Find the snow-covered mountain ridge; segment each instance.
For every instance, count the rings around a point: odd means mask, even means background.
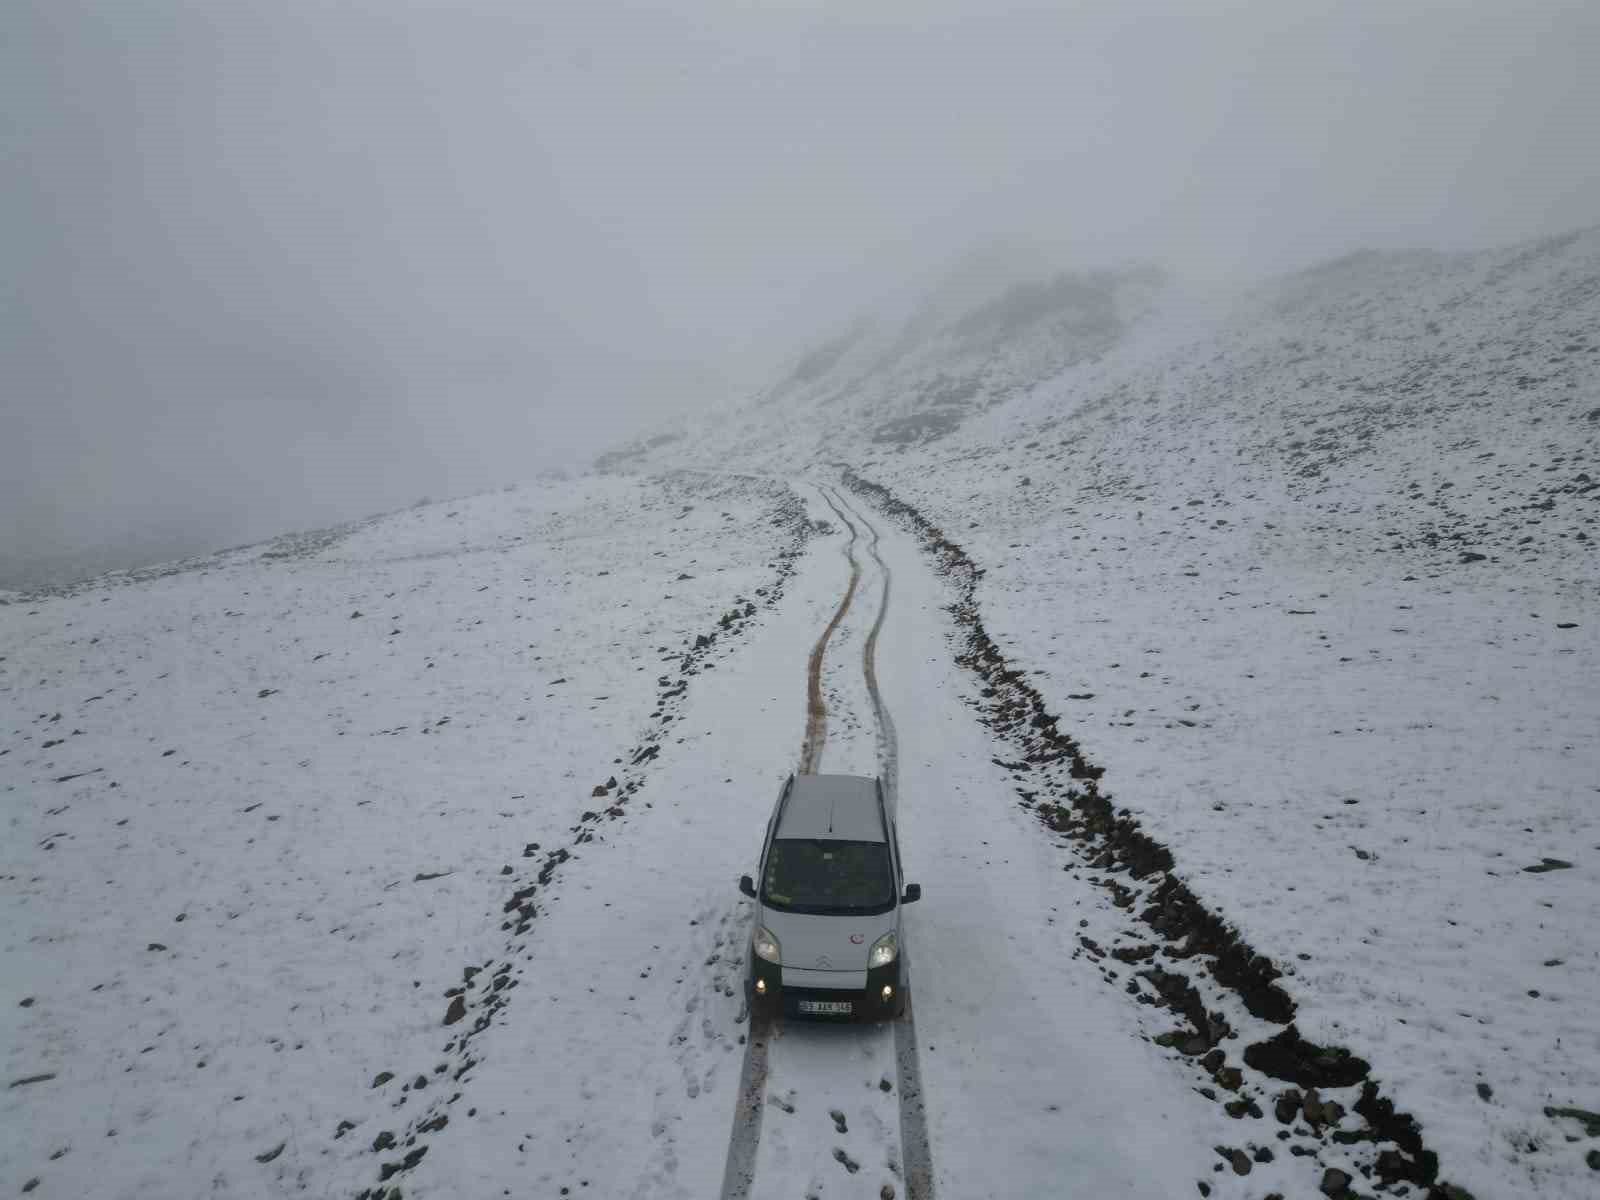
[[[979,593],[990,631],[1106,771],[1106,789],[1175,855],[1177,874],[1287,972],[1303,1035],[1365,1056],[1398,1104],[1418,1117],[1449,1178],[1478,1195],[1580,1195],[1593,1179],[1581,1131],[1545,1110],[1600,1111],[1600,1018],[1584,1000],[1600,982],[1600,624],[1600,229],[1506,249],[1469,254],[1361,253],[1271,282],[1217,311],[1159,303],[1114,344],[1003,402],[912,442],[885,446],[820,404],[788,407],[761,431],[757,404],[743,423],[688,430],[653,462],[722,462],[774,471],[845,464],[904,499],[961,542],[986,572]]]
[[[838,621],[821,668],[828,771],[882,771],[883,732],[862,678],[863,647],[881,631],[875,678],[897,728],[900,838],[925,898],[907,912],[921,1087],[936,1195],[1046,1195],[1067,1178],[1096,1195],[1245,1197],[1383,1190],[1359,1089],[1336,1081],[1293,1106],[1247,1057],[1279,1028],[1225,1002],[1201,1053],[1156,993],[1207,980],[1208,956],[1149,934],[1125,862],[1084,858],[992,711],[1031,733],[1006,693],[959,662],[979,610],[989,648],[1081,751],[1059,774],[1093,779],[1116,813],[1170,851],[1173,876],[1271,962],[1306,1041],[1346,1049],[1420,1129],[1444,1179],[1476,1198],[1589,1196],[1600,1148],[1586,1117],[1600,1107],[1600,659],[1594,539],[1600,535],[1600,234],[1590,231],[1505,251],[1353,255],[1220,303],[1145,272],[1063,276],[1009,293],[942,295],[917,320],[851,328],[796,358],[773,389],[710,421],[651,433],[584,479],[544,481],[0,603],[0,1021],[8,1068],[0,1103],[0,1176],[36,1196],[547,1194],[907,1196],[901,1083],[883,1031],[791,1028],[774,1042],[752,1188],[729,1193],[722,1168],[749,1029],[738,991],[750,913],[736,888],[809,720],[805,673],[819,631]],[[915,508],[968,554],[972,609],[880,503],[838,486],[844,464]]]

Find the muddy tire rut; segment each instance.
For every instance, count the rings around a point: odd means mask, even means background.
[[[862,513],[831,488],[818,487],[819,494],[849,534],[844,550],[850,569],[849,580],[839,606],[813,646],[807,665],[807,723],[798,766],[799,774],[818,772],[826,742],[828,716],[821,675],[829,643],[854,601],[863,572],[856,550],[865,529],[869,552],[882,580],[877,612],[862,649],[862,670],[874,716],[878,771],[891,807],[898,808],[898,746],[893,720],[879,692],[875,658],[878,639],[887,617],[891,592],[891,572],[879,554],[880,533]],[[754,1186],[763,1115],[769,1100],[769,1049],[778,1021],[765,1007],[750,1006],[750,1024],[721,1193],[722,1200],[746,1200]],[[902,1194],[913,1200],[932,1200],[933,1170],[918,1057],[913,998],[908,987],[904,1015],[892,1024],[897,1080],[893,1088],[898,1097]],[[834,1155],[853,1175],[860,1167],[840,1149]]]
[[[850,531],[845,550],[850,569],[848,585],[837,609],[811,650],[807,670],[807,722],[797,770],[802,774],[816,774],[826,741],[827,711],[822,682],[822,669],[829,642],[851,607],[861,576],[861,566],[855,554],[858,532],[828,491],[822,490],[823,498],[838,519]]]

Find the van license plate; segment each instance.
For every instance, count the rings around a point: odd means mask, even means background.
[[[798,1009],[801,1013],[819,1015],[850,1015],[852,1011],[852,1003],[847,1001],[818,1001],[802,999],[798,1001]]]

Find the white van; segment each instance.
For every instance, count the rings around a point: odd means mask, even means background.
[[[759,904],[748,959],[752,1004],[791,1015],[851,1020],[877,1020],[897,1017],[904,1011],[905,993],[900,907],[921,898],[918,884],[904,884],[893,816],[886,806],[880,780],[844,775],[798,775],[787,779],[768,824],[759,867],[760,890],[748,874],[740,879],[740,890]]]

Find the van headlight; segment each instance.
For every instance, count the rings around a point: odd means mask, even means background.
[[[897,934],[893,930],[873,942],[869,955],[869,969],[887,965],[895,961],[898,953]]]
[[[778,940],[766,927],[758,927],[755,932],[752,943],[753,950],[757,957],[774,964],[781,964],[781,954]]]

